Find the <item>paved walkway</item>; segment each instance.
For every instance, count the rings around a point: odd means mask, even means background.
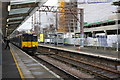
[[[55,47],[59,47],[72,50],[84,52],[95,54],[99,54],[105,56],[117,58],[120,58],[120,52],[119,52],[112,50],[105,50],[92,48],[82,47],[79,49],[79,47],[75,46],[76,47],[72,46],[59,46],[61,45],[56,46],[53,44],[45,44],[41,43],[39,44],[46,45]]]
[[[19,74],[18,70],[15,63],[11,53],[10,50],[11,49],[3,49],[5,48],[5,44],[2,44],[2,76],[3,80],[6,79],[11,79],[9,78],[15,79],[16,77],[16,80],[22,80],[19,78],[21,78]]]
[[[0,80],[2,79],[2,65],[0,65]]]
[[[2,76],[2,37],[0,33],[0,80],[1,80]]]
[[[94,53],[95,54],[99,54],[112,57],[116,57],[116,58],[120,57],[120,56],[119,52],[111,50],[98,49],[91,48],[87,48],[83,47],[85,48],[81,48],[81,51]]]

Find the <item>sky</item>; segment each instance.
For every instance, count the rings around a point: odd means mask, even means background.
[[[113,5],[111,5],[112,3],[113,2],[109,3],[106,3],[92,4],[87,5],[89,4],[82,4],[77,7],[82,8],[84,8],[84,21],[90,23],[102,21],[107,20],[113,20],[112,17],[115,16],[115,13],[112,13],[116,11],[117,7]]]
[[[58,2],[58,0],[49,0],[43,5],[55,6]]]
[[[84,21],[89,23],[93,22],[102,21],[100,20],[105,20],[109,19],[109,17],[114,15],[116,15],[112,13],[115,12],[116,8],[116,7],[111,5],[111,3],[103,3],[95,4],[97,3],[93,4],[82,4],[77,7],[82,8],[84,8],[84,15],[85,13],[84,17]],[[24,29],[28,30],[32,28],[32,27],[31,23],[32,25],[31,19],[31,18],[27,20],[23,25],[18,28],[19,30],[23,30]],[[57,6],[57,4],[58,0],[49,0],[43,5],[53,6]],[[40,23],[44,24],[42,26],[48,25],[50,24],[46,22],[49,22],[48,18],[53,17],[51,16],[47,17],[48,15],[46,17],[44,13],[44,16],[43,14],[44,18],[42,18],[42,21],[44,21]],[[86,2],[91,0],[77,0],[80,1],[86,1]],[[97,0],[99,1],[101,0]],[[113,0],[115,1],[117,0]],[[47,19],[43,19],[45,18]]]
[[[29,19],[25,21],[26,22],[22,24],[17,30],[21,31],[22,30],[30,30],[32,28],[32,24],[31,17]],[[58,0],[49,0],[43,5],[52,6],[57,6],[57,4]]]

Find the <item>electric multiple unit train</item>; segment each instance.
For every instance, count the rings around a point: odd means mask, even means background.
[[[20,48],[31,55],[35,55],[33,54],[37,51],[38,45],[37,35],[34,33],[22,33],[24,34],[20,34],[15,37],[11,38],[10,41],[12,43]]]

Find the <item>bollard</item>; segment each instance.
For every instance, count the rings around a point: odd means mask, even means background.
[[[81,47],[78,47],[78,51],[80,51]]]

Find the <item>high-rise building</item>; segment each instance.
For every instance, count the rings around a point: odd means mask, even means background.
[[[66,12],[65,9],[63,12],[65,13],[60,13],[59,16],[59,21],[58,32],[75,32],[77,29],[77,21],[73,14],[71,12],[71,14]],[[73,8],[77,8],[77,0],[70,0],[67,2],[64,1],[66,0],[59,0],[59,6],[62,7],[66,8],[66,7],[70,9]],[[74,11],[77,12],[77,11],[78,10]],[[76,14],[75,14],[76,16],[78,15]]]
[[[58,25],[59,23],[58,28],[58,32],[66,32],[66,27],[65,23],[66,25],[65,18],[65,11],[64,10],[60,10],[64,13],[59,13],[59,21]],[[63,0],[59,0],[59,7],[65,7],[65,1]]]

